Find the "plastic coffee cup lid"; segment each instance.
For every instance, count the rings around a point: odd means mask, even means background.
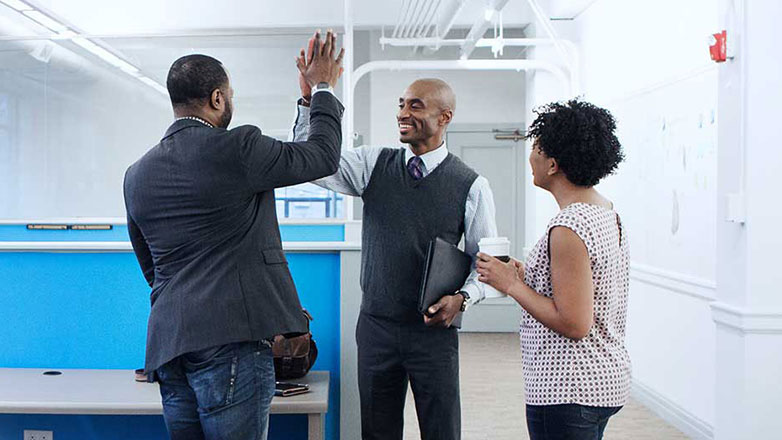
[[[501,245],[510,244],[509,238],[505,237],[488,237],[482,238],[479,242],[479,246],[494,245]]]

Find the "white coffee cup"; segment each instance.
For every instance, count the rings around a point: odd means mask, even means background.
[[[479,242],[479,248],[480,252],[493,256],[505,262],[510,261],[510,240],[506,237],[487,237],[481,239]],[[504,297],[507,295],[485,283],[485,298],[493,298]]]

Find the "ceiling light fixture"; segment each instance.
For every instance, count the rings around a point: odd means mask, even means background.
[[[39,11],[35,10],[26,10],[21,12],[29,18],[42,25],[50,30],[58,33],[60,32],[64,32],[68,30],[67,26],[64,25],[46,15]]]
[[[2,3],[18,11],[21,11],[32,10],[33,8],[27,4],[19,0],[0,0],[0,3]]]
[[[121,69],[122,70],[135,76],[135,75],[139,73],[139,69],[115,55],[106,49],[83,37],[75,37],[70,39],[76,44],[110,64]]]
[[[0,0],[1,3],[15,10],[39,24],[56,33],[58,35],[52,37],[53,40],[58,40],[67,39],[113,66],[119,69],[166,96],[168,96],[167,89],[155,81],[142,75],[140,69],[103,47],[99,45],[71,30],[67,26],[20,0]]]
[[[151,87],[163,95],[167,97],[168,95],[168,90],[155,81],[147,77],[143,76],[138,76],[137,78],[143,83]]]

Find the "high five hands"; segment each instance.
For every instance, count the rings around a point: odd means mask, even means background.
[[[303,98],[310,100],[312,87],[322,82],[328,82],[331,87],[335,87],[344,70],[342,64],[345,48],[341,48],[335,59],[336,47],[336,36],[330,28],[323,40],[319,30],[309,39],[307,50],[301,49],[300,54],[296,58],[296,64],[299,71],[299,83]]]

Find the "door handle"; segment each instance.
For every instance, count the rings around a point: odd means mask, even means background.
[[[525,139],[525,135],[518,129],[510,131],[508,130],[502,130],[494,129],[493,132],[498,133],[494,136],[496,140],[511,140],[517,142]]]

